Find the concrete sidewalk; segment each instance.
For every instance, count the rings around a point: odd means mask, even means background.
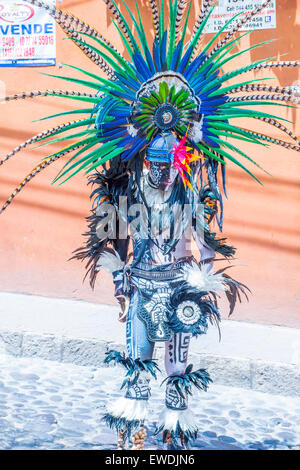
[[[107,349],[124,349],[125,326],[117,321],[118,307],[79,301],[10,293],[0,293],[0,353],[5,352],[17,356],[36,357],[63,362],[70,362],[80,365],[101,365]],[[207,368],[216,383],[271,393],[295,396],[300,396],[300,330],[275,326],[254,324],[223,319],[221,326],[222,338],[220,343],[217,329],[212,326],[206,336],[192,340],[190,358],[195,368],[202,367]],[[164,351],[163,345],[158,344],[155,351],[155,356],[159,361],[163,357]]]

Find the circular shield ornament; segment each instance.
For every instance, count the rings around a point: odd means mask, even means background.
[[[186,300],[188,301],[181,302],[178,306],[176,310],[176,315],[179,321],[183,323],[185,325],[192,325],[198,322],[200,318],[201,315],[201,311],[197,303],[190,300]]]
[[[157,127],[163,130],[167,130],[173,128],[177,124],[179,116],[178,110],[172,105],[170,104],[163,104],[157,108],[154,115],[154,120]]]

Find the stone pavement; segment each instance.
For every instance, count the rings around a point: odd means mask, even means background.
[[[7,353],[21,357],[35,357],[79,365],[101,367],[107,349],[124,350],[125,332],[125,325],[117,321],[119,307],[110,305],[96,304],[77,300],[50,298],[39,296],[0,292],[0,353]],[[258,324],[228,320],[222,320],[221,326],[222,338],[219,342],[218,328],[210,327],[207,334],[197,338],[192,338],[189,355],[196,368],[208,368],[216,384],[237,387],[274,394],[299,397],[300,391],[300,329]],[[164,346],[157,342],[154,357],[161,359],[164,354]]]
[[[49,361],[38,358],[17,358],[3,353],[0,358],[0,449],[115,449],[116,436],[100,422],[108,398],[116,399],[119,395],[117,380],[123,372],[107,367],[82,366]],[[193,398],[191,405],[196,412],[201,431],[192,448],[199,450],[204,449],[290,449],[300,445],[300,397],[287,397],[213,384],[207,393],[202,392]],[[149,424],[147,448],[152,449],[162,448],[160,437],[154,437],[152,433],[162,402],[162,390],[158,387],[164,377],[162,375],[154,385],[151,400],[151,414],[153,418]]]

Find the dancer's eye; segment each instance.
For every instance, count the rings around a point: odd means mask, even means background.
[[[168,164],[161,164],[160,167],[161,170],[169,169],[170,167],[170,165]]]

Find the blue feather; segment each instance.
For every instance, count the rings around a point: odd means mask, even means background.
[[[206,79],[204,74],[200,74],[193,80],[194,81],[190,80],[190,84],[191,86],[194,90],[202,87],[202,85],[205,80]]]
[[[145,53],[148,65],[153,75],[156,73],[155,65],[154,64],[153,59],[149,50],[147,46]]]
[[[196,59],[192,61],[190,65],[188,66],[183,75],[188,81],[192,76],[195,72],[196,72],[203,62],[206,56],[205,54],[200,54]]]
[[[128,135],[128,132],[126,132],[126,135],[125,135],[123,140],[117,145],[120,147],[124,147],[128,145],[130,145],[130,150],[132,147],[133,142],[134,144],[134,138],[132,136]]]
[[[226,102],[228,97],[223,95],[224,96],[214,97],[205,97],[201,96],[201,99],[207,104],[211,106],[220,106],[220,105],[225,103]]]
[[[166,64],[167,58],[166,54],[167,50],[167,31],[165,31],[162,38],[160,50],[161,64],[161,69],[163,72],[166,68]]]
[[[208,98],[211,93],[219,89],[220,87],[220,85],[217,85],[208,91],[207,91],[202,95],[201,96],[202,99],[202,96]]]
[[[113,129],[110,131],[104,131],[106,130],[99,129],[99,133],[98,131],[97,136],[102,142],[106,142],[112,139],[112,136],[114,139],[118,139],[120,137],[126,136],[127,134],[126,129],[124,128],[121,128],[117,129]]]
[[[198,75],[200,75],[206,77],[207,77],[208,73],[211,69],[213,67],[213,63],[210,64],[210,65],[206,67],[207,68]],[[190,79],[192,80],[193,78],[197,80],[198,74],[197,69],[194,73],[195,75]],[[201,64],[202,66],[202,63]]]
[[[176,47],[172,57],[171,65],[170,66],[170,70],[174,70],[175,71],[177,69],[178,61],[179,60],[182,48],[182,44],[183,42],[184,41],[180,40]]]
[[[216,72],[209,77],[208,77],[200,83],[200,88],[199,85],[195,86],[194,84],[194,80],[191,80],[191,86],[196,90],[194,91],[198,92],[197,90],[201,91],[201,89],[202,89],[213,80],[216,78],[219,72],[217,70]],[[211,89],[209,92],[207,91],[205,92],[206,94],[211,93]],[[219,88],[219,85],[218,86]]]
[[[155,39],[153,43],[153,54],[154,60],[156,67],[157,71],[161,71],[161,65],[160,52],[159,47],[158,40],[155,36]]]
[[[220,145],[211,139],[210,139],[208,135],[203,131],[203,136],[202,140],[211,147],[214,148],[219,148],[220,146]]]
[[[116,90],[109,90],[109,94],[118,98],[121,98],[126,99],[132,101],[135,99],[135,95],[134,93],[130,94],[125,92],[123,92]]]
[[[130,115],[132,111],[132,107],[128,106],[117,106],[110,110],[109,115],[112,116],[116,117],[128,115],[128,116]]]
[[[140,86],[138,82],[130,77],[129,78],[129,74],[126,79],[121,75],[119,73],[115,72],[115,74],[119,79],[122,83],[123,84],[125,84],[129,89],[132,88],[136,91],[140,88]]]
[[[104,129],[114,128],[120,125],[126,124],[128,123],[127,118],[128,117],[122,117],[124,118],[117,119],[111,122],[105,122],[101,124],[101,127]]]
[[[122,112],[122,113],[114,111],[115,110],[113,110],[109,112],[109,116],[112,117],[125,118],[129,119],[130,117],[130,113],[126,112],[127,113]]]
[[[136,137],[132,143],[132,144],[131,148],[125,151],[122,155],[122,159],[123,161],[127,161],[129,160],[137,154],[143,147],[147,142],[148,141],[144,138]]]
[[[193,49],[190,45],[187,50],[182,59],[177,70],[179,73],[183,73],[192,53]]]
[[[135,52],[137,53],[133,54],[133,59],[136,67],[138,71],[142,76],[144,80],[145,80],[149,79],[152,75],[147,65],[140,52]]]
[[[226,198],[227,200],[228,198],[226,190],[226,165],[222,164],[221,163],[222,180],[223,191]]]
[[[145,81],[143,77],[139,72],[135,65],[136,64],[129,64],[132,69],[134,72],[139,82],[142,83]]]

